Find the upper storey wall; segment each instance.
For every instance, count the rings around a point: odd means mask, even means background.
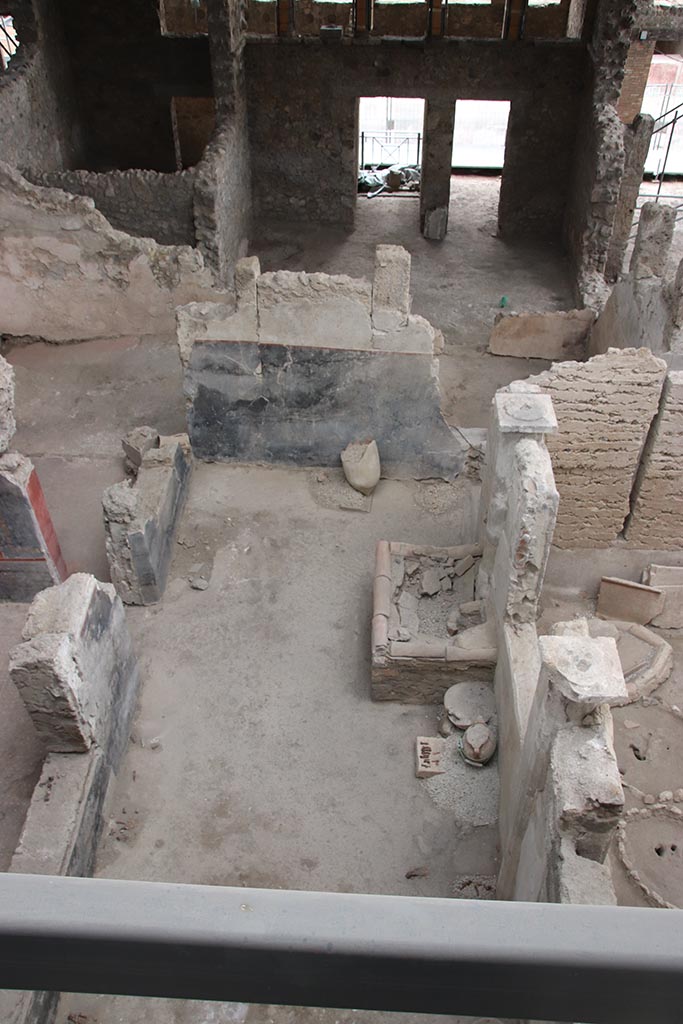
[[[326,45],[314,40],[250,39],[245,53],[249,127],[257,213],[351,224],[356,200],[358,97],[390,95],[453,102],[458,99],[511,100],[511,109],[501,201],[501,229],[504,233],[558,235],[566,201],[577,130],[579,100],[584,87],[585,49],[582,43],[571,41],[510,43],[479,40],[447,40],[407,45],[398,41]]]
[[[49,0],[6,0],[2,13],[12,15],[20,44],[6,71],[0,71],[0,153],[3,160],[15,167],[40,171],[53,171],[77,165],[82,149],[81,131],[76,111],[75,95],[61,27],[55,12],[55,4]]]

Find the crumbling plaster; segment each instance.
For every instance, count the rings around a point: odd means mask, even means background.
[[[162,246],[149,239],[138,239],[115,230],[95,208],[91,199],[31,185],[10,167],[0,164],[0,332],[11,335],[39,337],[57,342],[136,335],[173,333],[176,305],[193,300],[216,298],[215,282],[198,251],[185,246]]]

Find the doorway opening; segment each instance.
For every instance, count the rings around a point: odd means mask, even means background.
[[[452,169],[457,173],[473,173],[500,174],[504,164],[506,137],[510,108],[510,101],[458,100],[456,104],[452,158]]]
[[[358,191],[372,197],[383,195],[419,196],[424,113],[424,99],[418,98],[383,97],[361,97],[359,104],[358,158],[359,162]]]

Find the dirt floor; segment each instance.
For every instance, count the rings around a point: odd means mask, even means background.
[[[263,269],[307,270],[372,277],[376,244],[402,244],[412,255],[413,312],[424,316],[445,333],[446,349],[439,361],[444,413],[449,423],[469,427],[488,426],[488,408],[496,390],[511,381],[539,372],[550,364],[544,361],[494,356],[487,354],[488,337],[504,296],[509,310],[549,311],[573,308],[571,279],[567,263],[559,251],[538,243],[503,240],[497,236],[497,212],[500,178],[479,176],[452,176],[448,235],[441,243],[424,239],[419,230],[419,198],[408,196],[358,197],[355,231],[349,233],[327,227],[269,223],[256,226],[251,251],[260,257]]]
[[[443,243],[426,241],[419,233],[417,200],[407,197],[369,199],[359,196],[356,227],[352,233],[303,225],[259,225],[252,244],[265,269],[276,267],[372,275],[375,245],[381,242],[402,243],[413,253],[413,308],[445,331],[446,351],[440,360],[444,412],[452,424],[486,426],[490,401],[497,387],[545,367],[544,362],[488,356],[485,351],[488,334],[503,295],[509,299],[509,308],[556,309],[572,306],[568,272],[562,257],[545,247],[519,243],[509,244],[496,237],[496,217],[500,178],[465,176],[452,178],[451,229]],[[103,580],[108,579],[100,498],[105,487],[121,478],[120,437],[134,426],[149,423],[170,434],[185,429],[180,366],[174,338],[129,338],[67,346],[39,344],[10,348],[6,354],[15,367],[18,429],[13,446],[34,460],[70,571],[90,571]],[[10,767],[0,794],[0,821],[3,827],[0,866],[7,862],[19,834],[23,812],[41,759],[31,727],[12,691],[2,703],[4,716],[0,734],[0,759]],[[18,638],[21,624],[8,625],[0,634],[0,664],[5,666],[8,652]],[[0,685],[9,686],[6,674],[0,673]]]
[[[466,483],[382,481],[369,512],[343,512],[330,503],[324,480],[315,472],[200,464],[195,471],[166,595],[158,607],[130,610],[129,619],[140,656],[144,683],[133,738],[115,788],[98,862],[97,873],[113,877],[259,886],[445,896],[466,895],[496,872],[495,821],[497,767],[460,779],[460,799],[414,777],[414,737],[436,731],[436,708],[373,705],[369,698],[369,625],[374,543],[380,538],[449,545],[471,540],[471,492]],[[511,309],[559,309],[572,307],[569,273],[561,256],[545,247],[505,243],[496,236],[497,178],[453,178],[450,233],[443,243],[428,242],[419,235],[417,201],[404,198],[359,199],[356,231],[262,224],[252,243],[264,266],[372,275],[375,243],[403,243],[413,254],[413,308],[443,330],[447,341],[441,367],[445,415],[454,425],[485,426],[492,396],[499,386],[544,368],[547,363],[488,356],[485,343],[503,295]],[[102,489],[124,476],[119,438],[133,426],[149,423],[168,434],[184,429],[184,410],[174,338],[15,348],[7,355],[17,370],[17,448],[35,460],[68,566],[108,578],[100,502]],[[359,1024],[381,1020],[377,1014],[78,996],[63,997],[58,1024],[266,1023]],[[0,673],[0,760],[11,767],[0,803],[5,861],[14,844],[42,755],[23,710]],[[19,636],[24,608],[8,609],[0,636],[0,665]],[[207,591],[193,590],[187,579],[205,569],[211,573]],[[381,1021],[406,1024],[421,1018],[382,1013]]]
[[[414,751],[416,735],[435,735],[438,708],[371,703],[369,689],[369,635],[375,543],[379,538],[412,539],[442,545],[471,540],[471,494],[468,486],[383,481],[374,495],[371,512],[346,512],[320,504],[321,472],[199,465],[193,478],[166,593],[160,605],[128,612],[140,656],[144,685],[131,743],[115,788],[96,873],[112,877],[260,887],[445,896],[456,896],[473,874],[494,875],[496,868],[497,769],[494,764],[482,771],[464,766],[451,793],[415,778]],[[102,1022],[137,1021],[126,1000],[66,998],[58,1021],[80,1013]],[[273,1020],[271,1011],[243,1008],[246,1018],[229,1008],[206,1020]],[[177,1004],[174,1021],[196,1021],[194,1006]],[[207,591],[193,590],[188,580],[200,571],[211,578]],[[332,1024],[339,1014],[319,1010],[314,1019]]]

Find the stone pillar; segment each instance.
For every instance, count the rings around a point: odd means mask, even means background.
[[[625,163],[606,263],[605,276],[609,281],[616,281],[622,269],[626,249],[628,242],[653,129],[655,120],[649,115],[645,114],[637,117],[629,128],[625,130]]]
[[[10,675],[24,702],[39,735],[49,752],[78,753],[97,747],[115,770],[128,743],[131,719],[135,706],[138,681],[138,670],[122,604],[111,584],[102,584],[89,574],[76,573],[63,584],[43,590],[32,603],[23,633],[24,641],[10,652]]]
[[[0,458],[0,599],[14,601],[29,601],[43,588],[66,579],[67,572],[41,486],[34,467],[29,459],[17,453],[5,453]]]
[[[666,271],[668,258],[675,227],[676,211],[674,207],[651,202],[642,207],[634,248],[630,264],[630,272],[636,280],[651,277],[664,278]]]
[[[541,393],[535,386],[522,384],[510,385],[514,390],[497,392],[493,400],[487,443],[486,466],[481,492],[479,537],[483,552],[477,583],[478,597],[483,598],[487,596],[498,543],[504,529],[508,510],[509,487],[516,443],[526,437],[541,441],[545,435],[557,432],[557,422],[550,397]]]
[[[525,735],[516,781],[516,791],[510,795],[508,806],[501,807],[501,863],[497,891],[499,899],[526,899],[543,885],[553,854],[549,849],[549,823],[559,835],[572,836],[578,854],[602,862],[624,801],[611,739],[611,717],[604,707],[625,701],[627,692],[616,644],[613,638],[566,635],[539,637],[541,669]],[[525,874],[518,877],[520,854],[524,853]],[[593,798],[583,801],[580,791],[590,790]]]
[[[378,245],[376,248],[374,278],[372,292],[372,324],[375,329],[383,331],[394,331],[407,324],[411,303],[410,289],[411,267],[411,254],[402,247],[395,245]]]
[[[428,239],[439,240],[444,238],[447,231],[449,207],[455,104],[454,100],[435,100],[427,99],[425,103],[422,164],[420,196],[420,222],[423,235]]]
[[[542,441],[527,437],[517,442],[513,451],[511,472],[507,482],[507,511],[506,520],[496,548],[491,585],[491,601],[499,631],[504,623],[511,623],[516,626],[534,624],[538,616],[538,609],[544,576],[551,545],[559,500],[548,450]]]

